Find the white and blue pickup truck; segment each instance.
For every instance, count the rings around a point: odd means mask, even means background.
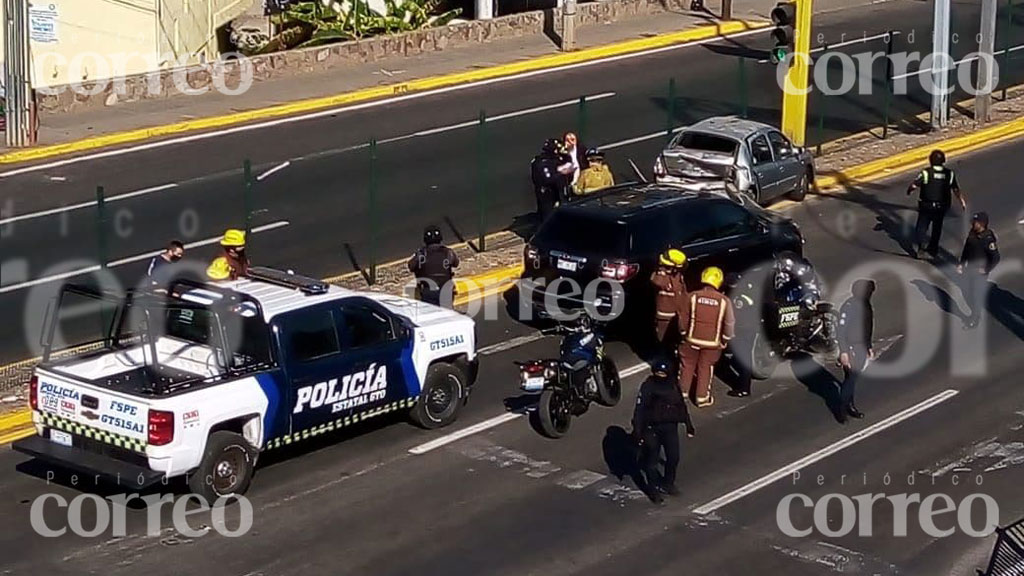
[[[257,266],[245,279],[212,283],[178,279],[164,290],[111,295],[66,285],[58,297],[44,339],[44,355],[31,380],[30,399],[37,434],[15,443],[14,449],[60,467],[110,479],[138,490],[170,478],[185,476],[192,491],[210,500],[246,492],[259,455],[384,414],[406,411],[417,424],[430,430],[454,423],[477,377],[475,320],[457,312],[401,297],[347,290],[286,272]],[[72,295],[106,305],[107,327],[88,351],[54,362],[52,345],[63,308]]]

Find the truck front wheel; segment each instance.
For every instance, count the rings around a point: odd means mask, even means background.
[[[255,461],[255,453],[243,436],[236,433],[225,431],[217,431],[210,435],[207,441],[203,459],[198,468],[189,478],[189,488],[212,504],[217,498],[245,494],[252,479]]]
[[[411,411],[411,417],[416,424],[426,429],[436,429],[450,425],[456,420],[462,407],[466,389],[465,374],[454,366],[449,364],[439,363],[429,367],[422,390],[415,405]]]

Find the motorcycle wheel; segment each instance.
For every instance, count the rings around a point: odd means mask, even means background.
[[[597,382],[598,402],[601,406],[612,407],[618,404],[621,398],[622,393],[620,376],[616,366],[612,360],[606,357],[602,360],[600,372],[596,378]]]
[[[537,411],[540,427],[543,434],[550,438],[557,439],[563,437],[570,429],[572,417],[571,410],[571,400],[568,395],[553,389],[547,389],[542,392],[539,401]]]
[[[772,345],[770,341],[761,333],[757,333],[752,344],[752,348],[750,356],[751,360],[751,377],[756,380],[767,380],[772,376],[781,361],[781,357]]]

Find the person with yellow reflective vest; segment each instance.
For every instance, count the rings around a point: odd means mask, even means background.
[[[212,280],[218,281],[225,280],[235,280],[248,274],[249,260],[245,252],[245,232],[237,229],[229,229],[225,233],[220,243],[223,248],[223,254],[212,262],[207,269],[207,276]]]
[[[708,267],[702,272],[701,281],[704,286],[699,290],[690,294],[688,324],[683,334],[683,341],[678,349],[681,362],[679,374],[679,387],[684,396],[689,395],[698,408],[710,406],[714,403],[711,388],[715,365],[721,357],[723,350],[734,336],[735,324],[734,310],[731,301],[720,290],[724,281],[724,273],[719,267]],[[696,386],[692,385],[696,375]]]
[[[586,157],[588,165],[581,173],[579,178],[575,186],[575,192],[579,195],[585,195],[606,188],[613,186],[615,184],[613,175],[607,164],[604,163],[605,158],[604,154],[595,149],[591,149],[587,151]]]
[[[934,261],[937,258],[944,220],[952,202],[952,194],[956,195],[962,208],[966,211],[967,205],[958,183],[955,172],[945,166],[946,158],[942,150],[935,150],[930,155],[929,160],[930,166],[921,172],[915,181],[910,184],[907,190],[908,197],[916,190],[920,190],[917,222],[910,252],[912,257],[918,258],[921,252],[926,251]],[[924,243],[930,226],[931,232],[927,247]]]
[[[660,256],[658,269],[651,275],[651,282],[655,289],[655,338],[665,354],[674,356],[678,334],[686,327],[679,324],[688,318],[689,299],[682,273],[686,266],[686,256],[681,250],[671,249]]]

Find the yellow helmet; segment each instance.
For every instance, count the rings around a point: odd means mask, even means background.
[[[724,273],[720,268],[712,266],[707,268],[702,272],[701,281],[704,284],[712,285],[715,289],[720,289],[724,279]]]
[[[681,267],[685,265],[686,261],[686,257],[684,253],[677,249],[670,249],[660,256],[659,261],[663,266]]]
[[[229,247],[239,247],[245,245],[245,232],[237,229],[228,229],[225,233],[220,243],[222,246]]]
[[[216,281],[229,279],[231,270],[227,259],[223,257],[218,257],[211,263],[207,269],[207,276],[212,280]]]

